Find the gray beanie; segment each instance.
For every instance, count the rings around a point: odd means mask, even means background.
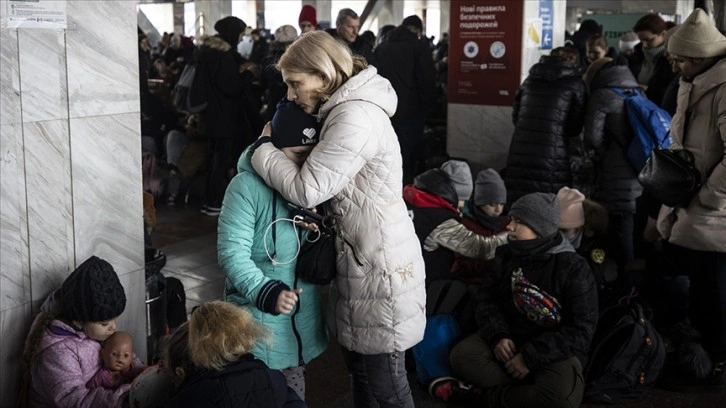
[[[493,205],[507,202],[507,191],[503,180],[497,171],[491,168],[484,170],[480,171],[477,177],[474,190],[474,202],[476,206]]]
[[[450,160],[442,164],[441,169],[445,171],[449,176],[453,183],[459,200],[467,200],[471,197],[473,189],[473,184],[471,171],[469,166],[466,162],[459,160]]]
[[[558,232],[560,214],[559,203],[556,195],[549,193],[532,193],[519,198],[512,206],[509,212],[509,216],[520,221],[534,231],[539,237],[547,237],[553,235]]]

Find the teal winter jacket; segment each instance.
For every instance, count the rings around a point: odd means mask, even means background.
[[[273,218],[273,196],[276,196],[276,216],[278,220],[291,218],[290,211],[284,198],[265,184],[252,167],[250,161],[254,147],[248,147],[238,161],[238,172],[227,188],[218,222],[218,260],[226,275],[224,299],[250,311],[256,319],[270,330],[271,339],[259,341],[251,353],[274,369],[285,369],[307,363],[325,351],[328,342],[318,286],[303,282],[296,278],[295,270],[298,239],[302,242],[307,235],[299,228],[294,228],[291,221],[278,221],[273,228],[269,228]],[[302,287],[297,305],[289,315],[273,313],[279,292]],[[267,252],[278,261],[273,264]]]

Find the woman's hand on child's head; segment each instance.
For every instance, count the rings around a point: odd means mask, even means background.
[[[494,349],[494,354],[497,359],[501,362],[506,362],[513,358],[516,352],[516,347],[513,341],[507,338],[502,338],[497,344]]]
[[[523,379],[528,375],[529,371],[523,358],[522,354],[517,354],[504,364],[505,368],[507,372],[512,378],[519,379]]]
[[[277,313],[290,314],[298,300],[298,295],[302,292],[302,288],[298,288],[291,291],[285,290],[281,291],[276,303],[275,312]]]

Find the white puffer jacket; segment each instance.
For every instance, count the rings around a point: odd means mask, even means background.
[[[374,66],[362,71],[343,84],[321,108],[319,120],[324,121],[321,132],[321,140],[300,169],[269,142],[258,147],[252,158],[252,165],[266,183],[279,192],[289,201],[310,208],[329,200],[337,222],[338,273],[330,292],[331,300],[328,324],[342,346],[361,354],[379,354],[406,350],[422,340],[425,326],[425,270],[419,242],[402,196],[402,167],[400,147],[389,118],[396,111],[397,97],[388,80],[378,75]]]

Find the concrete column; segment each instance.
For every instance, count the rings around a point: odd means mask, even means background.
[[[0,407],[15,406],[24,341],[34,315],[45,298],[58,287],[73,269],[91,255],[96,255],[112,263],[125,289],[127,306],[119,321],[119,329],[132,332],[136,354],[146,361],[145,289],[139,97],[139,83],[136,3],[127,1],[101,1],[67,0],[66,7],[69,29],[0,27],[0,334]],[[0,19],[5,20],[6,0],[0,2]]]
[[[317,14],[318,23],[322,29],[326,29],[332,27],[335,23],[335,19],[339,10],[331,10],[331,0],[314,0],[311,4],[316,8]]]
[[[449,32],[450,22],[450,0],[440,0],[440,27],[441,33]]]
[[[403,14],[403,6],[404,2],[400,1],[390,0],[378,0],[383,2],[383,6],[380,10],[378,16],[378,28],[382,27],[385,25],[392,25],[396,26],[400,25],[404,17]]]
[[[184,3],[174,3],[173,6],[174,31],[174,33],[184,34]]]
[[[202,35],[212,35],[216,32],[213,27],[215,22],[224,17],[232,15],[231,0],[197,0],[195,3],[195,8],[196,18],[198,22],[196,36],[199,37]]]

